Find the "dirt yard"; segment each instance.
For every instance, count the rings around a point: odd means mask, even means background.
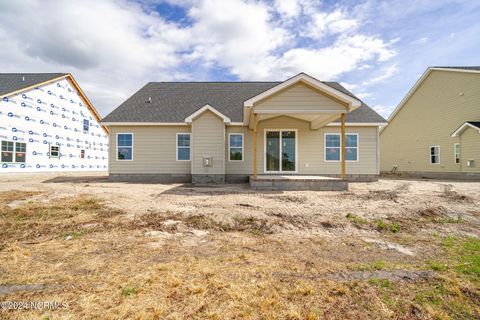
[[[347,192],[260,192],[250,190],[247,185],[206,186],[111,183],[103,176],[0,176],[0,318],[23,319],[301,319],[480,319],[480,183],[383,179],[375,183],[352,183]],[[46,308],[14,310],[12,302],[57,302],[54,308]]]

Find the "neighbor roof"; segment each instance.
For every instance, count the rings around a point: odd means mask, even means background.
[[[85,102],[87,107],[100,124],[105,132],[108,133],[108,128],[101,123],[101,117],[71,74],[67,73],[0,73],[0,96],[7,96],[34,88],[35,87],[48,83],[53,80],[65,77],[73,85]]]
[[[243,102],[283,82],[150,82],[133,95],[103,119],[104,123],[126,122],[141,123],[155,122],[162,123],[183,123],[187,117],[207,104],[213,107],[234,122],[243,122]],[[362,102],[362,106],[347,114],[345,122],[354,123],[382,123],[386,120]],[[337,82],[323,82],[331,87],[361,101]]]
[[[475,129],[479,131],[480,134],[480,121],[467,121],[465,122],[451,134],[452,137],[459,136],[466,128],[470,127]]]
[[[475,70],[480,71],[480,66],[435,66],[430,68],[439,69],[450,69],[467,70]]]
[[[69,75],[65,73],[0,73],[0,96],[6,95],[44,82],[58,78],[64,76]]]

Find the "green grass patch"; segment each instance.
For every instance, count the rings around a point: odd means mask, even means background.
[[[387,289],[392,289],[394,286],[392,282],[390,280],[386,279],[379,279],[373,278],[369,280],[369,283],[373,285],[376,285],[382,288]]]
[[[351,222],[355,224],[362,225],[368,224],[368,222],[367,220],[357,216],[351,213],[348,213],[346,216],[346,218],[350,220]]]
[[[124,296],[126,297],[135,295],[137,292],[137,291],[134,287],[126,286],[122,288],[121,292],[122,296]]]

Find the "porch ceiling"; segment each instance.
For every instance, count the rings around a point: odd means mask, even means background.
[[[269,112],[265,113],[261,112],[256,112],[258,115],[257,121],[263,121],[274,118],[282,116],[287,116],[291,118],[298,119],[304,121],[310,122],[310,126],[312,130],[318,129],[337,119],[341,116],[342,111],[328,112],[317,112],[301,113],[293,112],[271,113]],[[253,130],[253,121],[249,121],[249,128]]]

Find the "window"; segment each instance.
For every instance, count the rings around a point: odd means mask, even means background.
[[[454,146],[454,160],[456,164],[458,164],[460,163],[461,149],[460,143],[455,143]]]
[[[22,163],[26,162],[26,143],[15,142],[15,162],[22,162]]]
[[[59,146],[50,145],[50,158],[58,158],[60,157]]]
[[[177,161],[189,161],[190,159],[190,134],[188,133],[177,133]]]
[[[22,163],[26,162],[26,143],[9,141],[2,141],[1,144],[1,162],[18,162]]]
[[[345,152],[346,152],[345,156],[345,160],[348,161],[358,161],[358,134],[346,134],[345,137]]]
[[[83,130],[84,132],[88,132],[89,130],[89,120],[85,119],[83,121]]]
[[[430,149],[430,164],[439,164],[440,162],[440,147],[438,146],[431,146]]]
[[[133,160],[133,134],[129,133],[118,133],[117,136],[117,160]]]
[[[242,161],[243,159],[243,134],[241,133],[233,133],[229,134],[229,160],[232,161]]]
[[[335,133],[325,134],[325,161],[341,161],[341,134]],[[345,161],[358,161],[358,134],[354,133],[345,134]]]
[[[13,162],[13,156],[14,146],[14,142],[8,141],[2,141],[1,148],[1,162]]]
[[[80,159],[84,159],[85,157],[85,150],[83,149],[81,150],[80,151]]]
[[[341,135],[339,134],[326,134],[325,137],[325,161],[340,161],[341,142],[340,141]]]

